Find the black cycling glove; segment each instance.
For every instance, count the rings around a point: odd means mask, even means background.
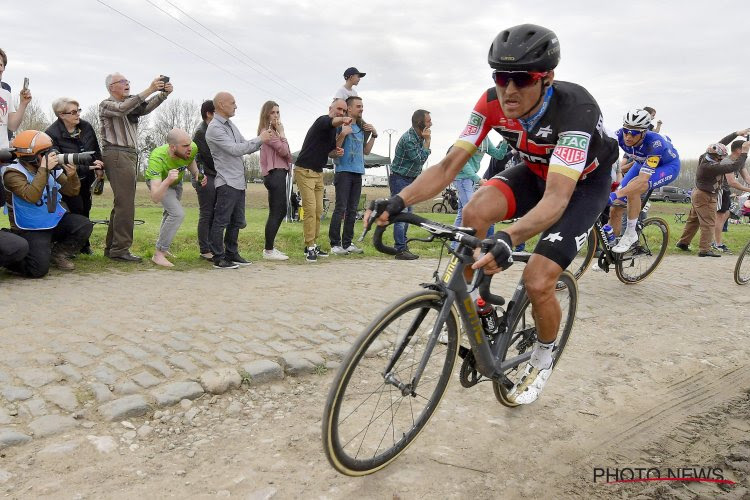
[[[389,214],[389,219],[400,213],[406,208],[404,201],[400,196],[395,195],[387,199],[380,199],[375,201],[375,207],[376,217],[379,217],[383,212],[387,211]]]
[[[505,270],[513,265],[512,248],[512,242],[510,237],[505,231],[499,231],[489,238],[489,240],[495,243],[489,248],[488,253],[491,253],[495,258],[495,262],[501,270]]]

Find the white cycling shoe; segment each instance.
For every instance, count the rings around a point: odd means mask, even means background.
[[[508,394],[508,400],[520,404],[530,404],[537,400],[541,394],[543,389],[553,370],[553,365],[546,369],[540,369],[531,365],[531,363],[527,363],[524,373],[519,381]]]
[[[638,235],[634,230],[633,232],[625,231],[625,232],[616,246],[611,249],[615,253],[623,253],[628,251],[638,240]]]

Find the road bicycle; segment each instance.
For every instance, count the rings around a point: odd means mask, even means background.
[[[457,211],[459,206],[458,197],[456,189],[447,186],[442,193],[440,198],[435,198],[438,202],[433,205],[431,211],[434,213],[452,213]]]
[[[568,269],[578,280],[584,274],[596,257],[596,264],[607,273],[613,265],[618,279],[625,284],[634,284],[643,280],[655,271],[665,255],[669,241],[669,227],[666,221],[657,217],[646,218],[649,206],[648,201],[652,192],[649,191],[643,202],[644,209],[641,213],[636,226],[639,239],[627,252],[618,254],[612,251],[613,244],[608,243],[601,218],[597,220],[595,224],[585,238],[581,238],[579,251]]]
[[[748,242],[739,254],[734,271],[734,280],[739,285],[744,285],[750,282],[750,240]]]
[[[418,226],[428,232],[428,237],[409,239],[428,242],[438,240],[452,256],[441,275],[439,263],[432,282],[423,284],[421,289],[397,300],[380,313],[359,336],[342,362],[327,397],[322,423],[323,446],[328,460],[337,471],[350,476],[366,475],[385,467],[406,450],[430,420],[445,392],[458,357],[463,358],[459,379],[463,387],[471,387],[483,381],[491,381],[497,401],[510,408],[518,406],[508,395],[523,374],[537,336],[535,322],[523,280],[519,281],[506,307],[504,298],[490,292],[490,277],[477,270],[471,284],[467,285],[463,271],[474,262],[473,253],[476,248],[487,251],[491,242],[484,243],[474,236],[475,229],[440,224],[411,213],[403,213],[391,218],[391,223],[404,222]],[[578,289],[573,275],[565,270],[560,277],[556,293],[562,309],[561,324],[553,352],[553,364],[558,363],[573,327],[578,299]],[[480,317],[470,293],[476,286],[487,303],[492,305],[492,315]],[[381,252],[395,254],[396,250],[381,243],[384,227],[378,226],[373,235],[373,244]],[[513,253],[514,261],[526,263],[531,255],[527,253]],[[459,345],[463,332],[471,348]],[[459,243],[454,251],[449,246],[450,241]]]

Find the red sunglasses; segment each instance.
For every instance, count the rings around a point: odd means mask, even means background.
[[[532,85],[542,78],[548,75],[548,72],[536,72],[514,71],[501,71],[495,70],[492,75],[494,82],[501,87],[505,87],[509,84],[511,80],[515,83],[516,87],[521,88],[527,87]]]

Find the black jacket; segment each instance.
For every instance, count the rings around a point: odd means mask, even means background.
[[[58,119],[44,131],[51,137],[54,146],[60,153],[77,153],[87,151],[95,151],[94,157],[97,161],[102,159],[101,152],[95,132],[91,124],[81,119],[78,125],[80,133],[77,137],[71,137],[61,119]],[[82,184],[90,185],[95,179],[95,173],[90,170],[88,166],[77,166],[77,172]]]
[[[196,157],[196,161],[199,168],[204,174],[214,177],[217,175],[214,165],[214,161],[205,137],[207,125],[203,120],[196,130],[193,137],[193,142],[195,142],[198,148],[198,152]]]

